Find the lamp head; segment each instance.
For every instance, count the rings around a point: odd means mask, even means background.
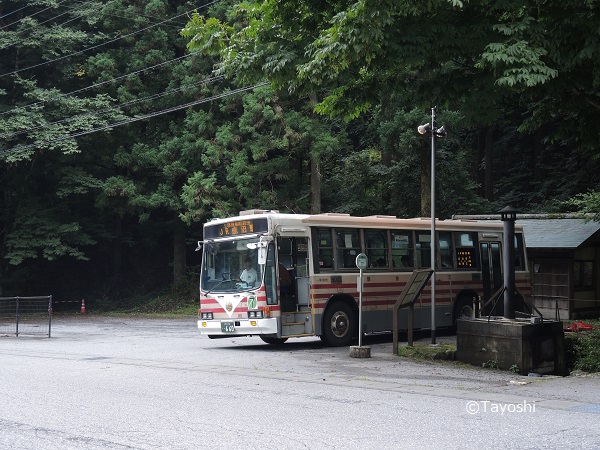
[[[417,128],[419,134],[424,135],[429,133],[431,129],[431,125],[429,124],[430,123],[426,124],[418,126],[418,130]]]

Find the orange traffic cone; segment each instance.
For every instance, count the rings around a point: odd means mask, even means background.
[[[81,308],[80,313],[83,314],[87,313],[86,312],[85,301],[82,297]]]

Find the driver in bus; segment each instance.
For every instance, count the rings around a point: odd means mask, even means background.
[[[239,276],[239,280],[249,286],[254,286],[257,280],[258,275],[256,269],[252,265],[252,261],[249,257],[244,260],[244,269]]]

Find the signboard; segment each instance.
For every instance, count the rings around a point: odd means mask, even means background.
[[[266,218],[262,218],[258,219],[249,219],[237,220],[225,223],[217,224],[213,225],[209,224],[205,225],[204,234],[204,239],[210,239],[226,237],[234,237],[240,235],[262,233],[268,231],[268,223]]]
[[[367,254],[361,253],[357,255],[356,260],[356,266],[361,270],[365,270],[367,267],[368,263],[368,259],[366,255]]]

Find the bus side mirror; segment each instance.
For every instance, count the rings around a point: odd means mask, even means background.
[[[267,251],[268,247],[266,246],[260,246],[258,249],[258,264],[261,265],[265,265],[267,261]]]

